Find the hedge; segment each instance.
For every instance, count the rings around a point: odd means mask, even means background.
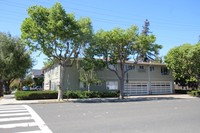
[[[57,92],[55,91],[17,91],[15,94],[15,96],[17,100],[29,100],[44,99],[56,99],[57,97]]]
[[[118,92],[114,92],[110,91],[105,92],[89,91],[91,92],[85,91],[68,91],[64,92],[63,98],[66,99],[75,99],[92,98],[99,98],[114,97],[118,97],[119,95],[119,93]],[[58,95],[57,91],[17,91],[15,94],[16,99],[19,100],[28,100],[45,99],[57,99],[57,95]]]
[[[187,94],[192,90],[187,90],[179,89],[175,89],[175,94]]]
[[[200,90],[193,90],[187,93],[189,94],[189,95],[197,97],[200,97]]]

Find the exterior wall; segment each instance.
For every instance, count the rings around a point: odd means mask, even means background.
[[[79,72],[77,68],[77,66],[74,62],[74,64],[72,67],[68,67],[64,68],[66,69],[65,73],[64,88],[66,90],[77,90],[81,89],[78,87],[80,86],[79,83],[80,85],[79,80]]]
[[[137,65],[134,70],[129,70],[128,73],[128,80],[141,81],[149,81],[149,77],[151,81],[167,81],[171,80],[169,81],[173,80],[173,78],[170,72],[168,75],[162,75],[161,72],[161,67],[164,67],[162,66],[154,66],[153,65],[154,69],[153,71],[149,71],[149,66],[144,66],[144,70],[139,70],[139,66],[143,66],[141,65]],[[127,75],[125,79],[127,80]]]
[[[170,71],[168,72],[170,73],[165,75],[161,74],[161,67],[165,67],[165,65],[163,64],[156,65],[144,64],[135,64],[134,67],[134,69],[128,71],[125,75],[125,82],[127,83],[140,82],[147,83],[147,84],[149,91],[151,86],[151,82],[153,83],[166,82],[170,82],[170,83],[172,86],[173,92],[174,88],[174,83],[172,75]],[[95,89],[99,90],[101,87],[101,90],[108,90],[107,85],[107,81],[115,82],[116,80],[117,82],[119,81],[115,73],[105,69],[106,70],[100,71],[98,73],[98,77],[99,75],[100,79],[103,79],[102,85],[100,86],[92,86],[95,91]],[[153,71],[150,71],[150,66],[154,68]],[[143,66],[144,70],[143,68],[141,71],[140,66]],[[173,93],[172,91],[171,93]],[[119,83],[118,84],[119,86]]]
[[[44,70],[44,90],[56,90],[58,86],[58,85],[60,82],[60,75],[61,71],[60,70],[60,66],[57,64],[48,69]]]
[[[145,83],[149,84],[147,86],[150,91],[151,83],[167,82],[171,82],[170,83],[174,89],[173,85],[174,83],[171,73],[165,75],[161,74],[161,67],[165,67],[165,65],[163,64],[152,64],[146,63],[144,64],[134,64],[134,69],[128,71],[125,75],[125,83],[132,83],[136,82],[141,83]],[[97,85],[91,85],[91,89],[90,90],[104,91],[113,90],[118,89],[119,81],[117,77],[114,72],[112,72],[106,69],[97,72],[98,77],[102,80],[102,83]],[[64,86],[65,90],[86,90],[88,89],[82,85],[79,79],[79,72],[76,64],[73,65],[75,66],[64,68],[66,69],[65,74]],[[45,75],[44,84],[44,90],[56,90],[57,88],[60,83],[60,78],[62,73],[62,69],[59,65],[55,65],[50,69],[48,69],[44,71],[44,77]],[[150,67],[154,67],[153,71],[150,71]],[[140,66],[143,66],[144,69],[140,69]],[[126,65],[130,65],[132,64],[128,64]],[[117,89],[116,88],[117,85]]]

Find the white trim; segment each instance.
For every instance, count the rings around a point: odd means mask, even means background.
[[[27,115],[31,115],[28,113],[15,113],[11,114],[0,114],[0,117],[5,116],[18,116]]]
[[[43,133],[39,130],[35,130],[37,131],[31,131],[19,132],[14,132],[17,133]]]
[[[16,121],[25,120],[30,120],[34,118],[30,117],[16,117],[14,118],[1,118],[0,121],[1,122]]]
[[[18,112],[27,112],[27,110],[23,110],[25,109],[21,110],[0,110],[0,113],[5,113]]]
[[[35,122],[41,130],[41,132],[46,133],[52,133],[52,132],[45,123],[33,109],[27,105],[21,105],[23,106],[28,110],[33,118],[34,118]]]
[[[0,128],[6,129],[9,128],[24,127],[29,127],[36,126],[38,125],[34,122],[30,122],[28,123],[20,123],[8,124],[4,124],[0,125]]]

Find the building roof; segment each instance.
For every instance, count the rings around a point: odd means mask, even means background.
[[[166,64],[165,63],[153,62],[138,62],[130,61],[126,61],[127,64],[131,64],[144,65],[148,65],[161,66],[166,66]]]
[[[43,74],[43,70],[41,69],[32,69],[31,74],[33,79],[34,78],[41,76]]]

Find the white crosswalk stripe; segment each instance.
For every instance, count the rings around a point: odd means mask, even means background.
[[[44,122],[39,116],[32,108],[27,105],[0,105],[0,132],[2,131],[6,133],[27,133],[52,133],[52,132],[47,126]]]

